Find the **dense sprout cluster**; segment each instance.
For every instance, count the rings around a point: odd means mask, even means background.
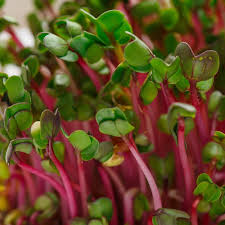
[[[20,67],[20,75],[0,73],[0,149],[1,153],[0,168],[0,224],[9,225],[110,225],[225,225],[225,78],[224,74],[225,44],[224,22],[225,4],[224,0],[184,0],[163,0],[125,1],[88,0],[66,1],[55,11],[54,0],[34,0],[34,11],[27,16],[28,23],[35,40],[35,46],[27,48],[22,37],[16,35],[15,29],[18,23],[12,18],[1,13],[0,24],[0,31],[9,33],[9,40],[0,42],[0,62],[3,70],[9,63]],[[4,0],[0,0],[0,7],[4,12]]]

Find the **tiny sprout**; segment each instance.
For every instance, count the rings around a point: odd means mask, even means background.
[[[41,115],[40,120],[40,125],[41,131],[40,129],[41,138],[48,139],[54,138],[57,134],[59,132],[60,126],[60,115],[57,109],[55,113],[54,113],[49,110],[44,110]]]

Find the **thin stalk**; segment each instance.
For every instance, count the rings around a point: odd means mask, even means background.
[[[133,156],[136,160],[138,164],[145,176],[149,184],[152,194],[154,205],[154,209],[156,210],[160,208],[162,208],[162,204],[159,191],[156,184],[152,174],[151,173],[149,169],[146,165],[139,153],[133,139],[132,134],[130,134],[128,138],[126,137],[122,137],[125,143],[126,143],[130,150]]]
[[[92,81],[95,86],[97,91],[99,92],[101,88],[101,84],[98,76],[96,72],[90,68],[89,67],[85,61],[80,57],[79,57],[77,62],[84,71],[89,77]]]
[[[37,221],[37,217],[38,217],[40,213],[39,212],[35,212],[31,215],[30,220],[30,224],[33,225],[38,225]]]
[[[198,220],[197,207],[201,199],[201,197],[197,197],[199,198],[195,198],[197,199],[193,202],[191,212],[191,224],[194,225],[198,225]]]
[[[50,183],[56,190],[60,195],[63,198],[65,198],[65,191],[61,184],[48,175],[47,175],[42,171],[40,171],[30,166],[23,162],[14,154],[13,157],[14,160],[19,167],[24,170],[41,178]]]
[[[52,147],[52,140],[49,140],[49,149],[48,147],[49,155],[50,159],[52,160],[59,172],[63,183],[65,188],[66,193],[69,205],[70,213],[72,218],[74,218],[77,214],[77,207],[74,194],[73,191],[72,185],[67,174],[66,173],[63,167],[59,161],[56,157]]]
[[[16,225],[23,225],[26,219],[26,218],[27,217],[23,216],[17,220]]]
[[[207,130],[204,124],[205,124],[204,121],[202,121],[200,106],[200,102],[199,100],[197,91],[196,86],[196,82],[194,81],[190,81],[190,90],[192,105],[196,108],[196,112],[197,111],[195,120],[199,135],[202,141],[205,142],[207,140],[208,136]]]
[[[115,185],[119,193],[123,196],[126,190],[124,185],[116,172],[112,169],[108,167],[104,167],[104,168],[107,172],[111,178]]]
[[[117,44],[116,45],[114,49],[114,51],[116,55],[118,62],[119,63],[123,62],[124,60],[123,51],[121,45]]]
[[[24,46],[17,36],[15,32],[12,27],[8,26],[6,29],[6,30],[10,35],[13,40],[20,49],[23,49],[24,47]]]
[[[186,152],[185,145],[184,136],[185,128],[184,119],[182,118],[181,117],[178,121],[178,143],[179,155],[183,171],[185,186],[185,201],[187,205],[190,205],[190,201],[191,202],[193,197],[192,193],[193,189],[193,179],[191,170],[190,166]]]
[[[43,102],[47,108],[50,108],[48,109],[52,110],[54,109],[54,105],[51,99],[49,99],[49,97],[41,91],[38,85],[32,80],[31,83],[31,87],[35,90],[37,94]]]
[[[34,204],[35,201],[37,196],[36,188],[35,188],[36,186],[34,182],[33,178],[29,172],[25,170],[23,173],[23,175],[25,179],[26,184],[29,190],[29,197],[32,204]]]
[[[103,167],[98,167],[98,170],[102,180],[104,186],[108,196],[112,201],[113,208],[113,212],[114,212],[112,217],[111,224],[112,225],[116,225],[120,224],[118,222],[118,215],[117,215],[118,213],[117,206],[113,190],[110,180],[108,176]]]
[[[130,189],[125,193],[123,202],[124,204],[124,224],[134,225],[133,210],[133,199],[138,192],[138,189],[136,188],[132,188]]]
[[[214,113],[212,119],[211,129],[210,133],[210,137],[212,137],[214,134],[216,130],[217,124],[217,117],[216,113]]]
[[[81,159],[80,154],[77,150],[77,160],[78,172],[79,180],[80,190],[83,190],[80,192],[81,196],[81,202],[83,214],[84,217],[87,217],[88,215],[88,209],[87,200],[88,196],[87,191],[87,187],[86,183],[85,174],[83,163],[83,161]]]

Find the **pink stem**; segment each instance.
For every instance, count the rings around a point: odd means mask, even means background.
[[[77,207],[74,194],[73,191],[72,185],[67,174],[66,173],[63,167],[59,161],[56,157],[54,152],[52,148],[52,142],[53,141],[49,140],[49,149],[48,147],[49,155],[50,159],[52,160],[59,172],[64,185],[67,197],[68,200],[71,217],[73,218],[76,216],[77,212]]]
[[[87,74],[92,81],[95,86],[97,91],[99,92],[101,88],[101,84],[99,79],[98,76],[95,71],[94,71],[90,68],[89,67],[85,61],[80,57],[79,56],[77,63],[78,61],[78,63],[80,66]]]
[[[123,203],[124,201],[124,224],[134,225],[132,224],[134,224],[133,211],[133,200],[134,196],[138,193],[138,189],[136,188],[132,188],[125,193]]]
[[[54,105],[52,100],[50,96],[49,96],[45,93],[43,92],[43,88],[41,91],[40,88],[32,79],[31,83],[31,87],[35,90],[37,94],[46,106],[48,109],[52,110],[54,109]]]
[[[85,174],[83,163],[82,159],[81,161],[80,153],[78,151],[77,156],[78,173],[79,178],[79,182],[81,193],[80,191],[81,195],[81,203],[83,212],[83,216],[86,217],[88,216],[88,211],[87,198],[88,196],[87,191],[87,187],[86,183]]]
[[[36,221],[39,214],[39,212],[35,212],[31,215],[30,220],[30,224],[33,225],[38,225],[38,223]]]
[[[170,104],[166,91],[163,83],[160,83],[161,88],[164,99],[166,103],[167,107],[168,108]]]
[[[212,124],[211,129],[210,136],[211,138],[214,134],[216,129],[217,123],[217,117],[215,112],[213,115],[212,122]]]
[[[147,190],[146,181],[145,177],[141,169],[139,167],[138,169],[139,177],[140,189],[142,193],[146,193]]]
[[[8,26],[6,29],[6,30],[11,36],[14,41],[19,48],[22,49],[24,48],[24,46],[17,36],[15,32],[12,27]]]
[[[146,165],[139,153],[133,139],[132,134],[131,135],[130,133],[129,138],[125,137],[123,137],[124,142],[126,143],[141,169],[145,176],[149,184],[152,194],[154,205],[154,209],[156,210],[160,208],[162,208],[162,204],[159,191],[156,184],[154,179],[149,169]]]
[[[26,218],[27,217],[23,216],[17,220],[16,225],[23,225],[26,219]]]
[[[113,210],[113,214],[111,222],[112,225],[118,225],[117,206],[113,190],[111,183],[107,174],[104,169],[105,168],[99,167],[98,166],[98,170],[100,174],[102,181],[107,193],[108,197],[112,200]]]
[[[34,182],[33,178],[29,172],[25,170],[23,173],[25,180],[27,186],[29,190],[29,195],[31,203],[34,204],[35,201],[37,196],[36,188],[35,188],[36,186]]]
[[[197,211],[197,207],[200,201],[200,198],[197,198],[192,205],[191,214],[191,224],[194,225],[198,225],[198,218]]]
[[[203,120],[202,122],[202,119],[200,107],[200,102],[199,102],[197,90],[195,84],[196,86],[196,82],[192,81],[190,81],[190,86],[191,100],[193,105],[196,109],[197,110],[196,117],[195,119],[199,135],[202,141],[205,142],[207,139],[208,138],[207,129],[204,124],[205,124]]]
[[[104,168],[107,172],[116,186],[117,189],[119,193],[123,196],[126,190],[124,185],[116,172],[112,169],[108,167],[104,167]]]
[[[189,204],[192,202],[193,194],[192,196],[193,186],[193,181],[192,174],[190,166],[186,152],[184,140],[184,134],[185,128],[184,119],[182,118],[180,118],[178,122],[178,141],[179,155],[181,162],[181,164],[183,171],[185,186],[185,201],[187,205],[191,205]]]
[[[59,193],[62,198],[65,198],[65,191],[63,187],[55,180],[51,177],[47,175],[41,171],[38,170],[34,168],[19,160],[19,159],[14,153],[13,158],[14,160],[19,167],[24,170],[41,178],[50,183]]]

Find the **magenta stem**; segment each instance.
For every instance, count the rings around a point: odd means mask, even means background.
[[[104,167],[104,168],[107,172],[114,183],[119,193],[123,196],[126,190],[125,187],[117,173],[112,169],[108,167]]]
[[[149,184],[152,194],[154,205],[154,209],[156,210],[160,208],[162,208],[162,204],[160,194],[154,179],[149,169],[146,165],[139,153],[133,139],[132,134],[131,135],[130,133],[129,138],[125,137],[123,137],[124,142],[126,143],[130,150],[132,154],[136,160],[138,164],[145,176]]]
[[[217,124],[217,116],[215,112],[213,115],[211,129],[210,133],[210,137],[212,137],[214,134],[216,130]]]
[[[124,201],[124,224],[134,225],[133,208],[133,199],[138,192],[138,189],[136,188],[132,188],[130,189],[125,193],[123,203]]]
[[[25,179],[26,184],[29,190],[29,197],[32,204],[34,204],[35,201],[37,196],[36,188],[35,188],[36,186],[34,182],[33,178],[29,172],[25,170],[23,173],[23,175]]]
[[[197,91],[196,86],[196,82],[194,81],[190,81],[190,91],[192,104],[196,109],[196,119],[195,117],[196,124],[198,131],[198,133],[202,141],[205,142],[207,140],[208,136],[207,129],[204,124],[205,124],[203,120],[202,122],[202,119],[200,107],[200,102],[199,100]]]
[[[186,152],[184,138],[185,126],[183,117],[178,120],[178,141],[179,155],[183,172],[184,179],[185,185],[185,202],[189,207],[191,203],[193,198],[192,192],[193,190],[193,181],[192,174],[190,166]]]
[[[52,160],[59,172],[63,183],[65,188],[66,193],[68,202],[69,204],[70,213],[72,218],[74,218],[77,214],[77,207],[74,194],[73,191],[72,185],[67,174],[66,173],[63,167],[59,161],[56,157],[54,152],[52,148],[52,142],[53,141],[49,140],[49,149],[48,147],[49,155],[50,159]]]
[[[82,159],[81,161],[80,153],[78,151],[77,153],[77,159],[78,171],[79,181],[81,197],[81,202],[83,214],[84,217],[87,217],[88,215],[88,211],[87,198],[88,196],[87,191],[87,187],[86,183],[85,174],[83,163]]]
[[[11,37],[16,44],[21,50],[22,48],[23,50],[24,46],[17,36],[15,32],[12,27],[8,26],[6,29],[6,30],[11,36]]]
[[[120,224],[118,222],[118,215],[117,215],[118,213],[117,206],[113,190],[110,180],[108,176],[103,167],[98,167],[98,170],[100,175],[105,189],[108,196],[112,201],[113,209],[113,214],[111,222],[112,225],[116,225]]]
[[[101,84],[99,79],[97,73],[90,68],[89,67],[85,61],[80,57],[79,57],[77,62],[80,66],[82,68],[92,81],[95,86],[97,91],[99,92],[101,88]]]
[[[62,198],[65,198],[65,191],[63,187],[55,180],[51,177],[47,175],[43,172],[36,169],[30,166],[23,162],[14,154],[13,157],[14,160],[19,167],[24,170],[41,178],[50,183],[58,192]],[[31,191],[30,189],[29,191]]]
[[[16,225],[23,225],[26,219],[26,218],[27,217],[23,216],[17,220]]]
[[[37,220],[37,218],[39,214],[39,212],[35,212],[31,215],[30,220],[30,224],[33,225],[38,225]]]

